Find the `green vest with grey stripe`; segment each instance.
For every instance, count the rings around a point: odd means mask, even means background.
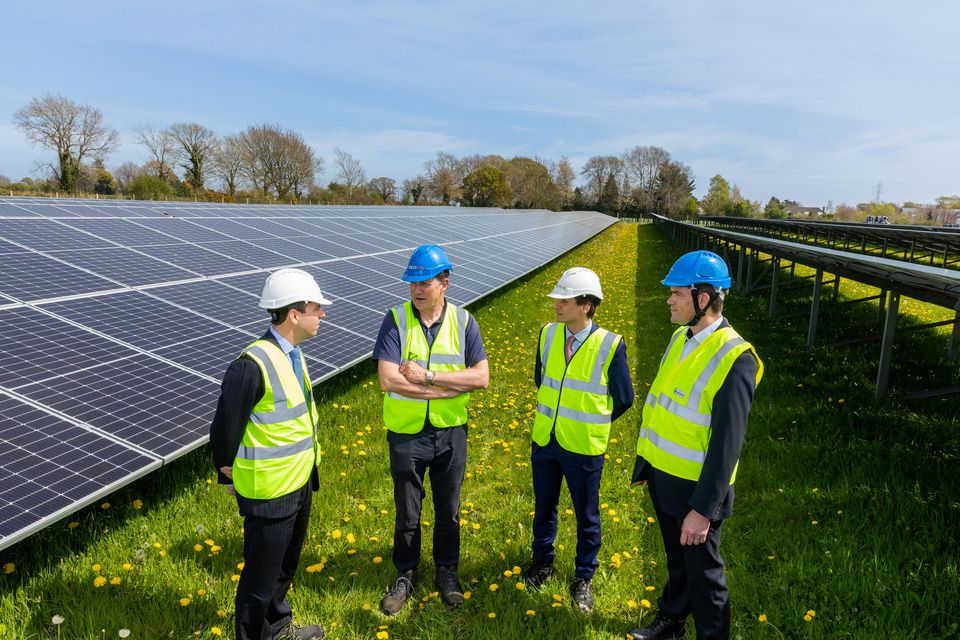
[[[312,396],[305,395],[304,388],[311,389],[305,360],[301,356],[305,380],[298,381],[288,357],[279,346],[269,340],[258,340],[247,346],[242,355],[248,357],[259,366],[264,384],[264,394],[254,407],[248,421],[233,467],[233,480],[235,489],[240,496],[253,499],[273,499],[300,489],[308,480],[319,456],[315,427],[316,421]]]
[[[419,320],[415,315],[412,303],[408,302],[391,310],[399,330],[401,361],[414,361],[426,369],[437,372],[462,370],[466,368],[465,355],[465,333],[470,316],[467,311],[449,303],[432,346],[428,344]],[[397,393],[389,392],[384,396],[383,417],[388,430],[398,433],[411,434],[421,432],[428,414],[431,425],[438,428],[452,427],[467,424],[467,405],[471,394],[463,393],[448,399],[425,400],[407,397]]]
[[[549,323],[542,328],[540,338],[540,358],[543,369],[537,399],[538,403],[532,437],[538,445],[545,446],[549,443],[551,432],[555,432],[556,441],[565,449],[578,454],[600,455],[607,449],[614,401],[608,392],[608,372],[616,350],[622,339],[620,335],[597,327],[577,349],[568,365],[564,354],[565,335],[563,323]]]
[[[746,352],[751,352],[757,363],[755,384],[759,384],[763,373],[763,364],[752,345],[744,340],[733,328],[727,326],[712,333],[685,358],[681,360],[687,327],[681,327],[673,334],[643,407],[641,428],[636,453],[646,459],[653,467],[672,475],[694,481],[699,479],[710,441],[713,400],[737,358]],[[729,482],[734,484],[738,465],[734,469]]]

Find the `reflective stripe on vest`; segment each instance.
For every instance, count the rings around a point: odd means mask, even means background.
[[[563,449],[586,455],[597,455],[605,452],[609,435],[613,405],[608,386],[608,370],[621,339],[619,335],[599,328],[589,335],[567,364],[564,349],[564,341],[556,334],[563,331],[563,324],[551,323],[542,328],[540,342],[541,382],[538,392],[537,413],[534,420],[533,441],[542,446],[548,445],[552,432]]]
[[[752,346],[744,340],[730,327],[718,329],[684,359],[680,359],[685,341],[681,339],[687,328],[683,327],[675,332],[662,359],[660,368],[645,401],[637,452],[656,468],[676,476],[695,481],[699,478],[712,432],[711,427],[713,398],[726,378],[735,360],[745,352],[750,352],[757,361],[757,371],[755,384],[759,384],[763,371],[763,365]],[[731,485],[736,479],[736,466],[730,478]]]
[[[247,347],[242,354],[257,364],[261,371],[264,393],[251,412],[233,466],[233,481],[237,493],[243,497],[255,499],[271,499],[286,495],[302,487],[309,479],[319,454],[315,434],[315,418],[312,408],[312,397],[305,397],[304,387],[311,389],[305,360],[301,359],[305,380],[298,380],[288,357],[275,343],[260,339]]]
[[[456,371],[466,369],[465,349],[466,329],[470,316],[466,310],[448,303],[436,337],[432,345],[428,343],[420,322],[415,314],[412,302],[407,302],[391,310],[397,324],[400,340],[401,362],[412,361],[431,371]],[[429,400],[407,397],[395,392],[389,392],[384,395],[383,417],[388,430],[400,433],[417,433],[421,431],[428,416],[432,425],[441,428],[466,424],[469,393],[463,393],[453,398]]]

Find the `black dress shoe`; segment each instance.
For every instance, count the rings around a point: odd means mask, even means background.
[[[685,640],[686,636],[685,623],[684,619],[678,619],[669,617],[662,614],[658,613],[653,622],[649,627],[634,629],[628,632],[628,637],[632,640]]]

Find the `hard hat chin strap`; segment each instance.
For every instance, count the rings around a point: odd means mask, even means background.
[[[687,323],[687,326],[693,327],[702,319],[706,312],[714,303],[718,298],[723,299],[723,291],[717,287],[709,286],[703,290],[698,289],[696,285],[691,285],[690,290],[695,314],[691,321]],[[706,293],[710,296],[707,304],[704,308],[700,308],[698,299],[700,293]]]

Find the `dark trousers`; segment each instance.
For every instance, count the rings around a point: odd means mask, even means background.
[[[712,521],[705,544],[681,546],[680,539],[683,518],[671,515],[663,510],[656,497],[656,491],[651,492],[666,554],[669,578],[658,603],[661,612],[673,618],[685,618],[692,613],[694,619],[698,640],[725,640],[729,637],[730,619],[730,610],[727,585],[724,574],[724,564],[719,552],[722,520]]]
[[[433,531],[433,557],[436,566],[453,567],[458,566],[460,551],[460,533],[459,514],[460,496],[466,465],[467,425],[439,429],[427,426],[418,434],[400,434],[388,432],[391,474],[393,479],[396,514],[394,540],[393,561],[399,573],[418,568],[421,554],[421,510],[425,493],[424,482],[428,469],[432,491],[435,516]]]
[[[577,551],[575,561],[575,576],[590,580],[598,567],[597,557],[601,546],[601,527],[599,505],[599,490],[604,460],[603,454],[594,456],[572,453],[563,448],[552,438],[547,446],[532,445],[531,462],[535,500],[535,512],[533,526],[533,554],[551,564],[555,556],[554,543],[557,532],[557,511],[562,483],[566,479],[577,520]]]
[[[291,621],[291,609],[285,598],[290,586],[299,561],[308,526],[313,492],[309,482],[297,492],[299,507],[289,515],[275,518],[249,515],[244,517],[244,566],[239,580],[235,603],[236,639],[241,640],[254,640],[271,639],[286,625]]]

